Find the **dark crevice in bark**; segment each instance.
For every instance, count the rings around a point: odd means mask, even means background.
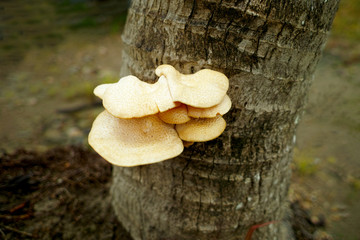
[[[211,176],[213,172],[215,167],[215,162],[214,164],[215,159],[216,158],[212,157],[212,164],[210,168],[209,174],[208,175],[208,179],[209,181],[208,182],[210,183]]]
[[[166,41],[164,38],[162,45],[161,57],[159,58],[161,59],[160,64],[163,64],[164,62],[164,58],[166,47]],[[158,65],[157,63],[157,65],[156,68]]]
[[[285,28],[287,24],[285,21],[284,24],[283,22],[280,30],[276,36],[275,41],[277,45],[279,45],[278,40],[279,42],[279,37],[282,35],[283,31]]]
[[[143,226],[145,226],[145,221],[146,221],[144,217],[144,213],[145,213],[142,208],[142,203],[141,205],[140,199],[138,199],[140,208],[140,227],[139,225],[141,236],[142,234],[141,238],[144,239],[146,239],[146,234],[144,230]]]
[[[168,14],[170,8],[171,2],[171,0],[168,0],[167,5],[166,13],[164,15],[165,19]]]
[[[229,52],[228,47],[227,47],[229,43],[227,43],[227,40],[229,35],[229,31],[232,23],[233,23],[234,19],[230,19],[230,20],[226,26],[225,30],[223,43],[224,45],[225,53],[226,51],[225,58],[225,67],[228,68],[228,60]]]
[[[142,180],[142,166],[140,166],[138,167],[139,175],[139,181],[141,184]]]
[[[246,4],[244,12],[246,13],[250,4],[251,0],[248,0]]]
[[[202,197],[201,199],[202,195],[201,195],[202,193],[200,189],[199,194],[199,206],[197,215],[196,220],[196,225],[197,231],[199,231],[199,227],[200,219],[202,204]]]
[[[223,184],[225,183],[220,183],[219,189],[220,197],[220,212],[222,213],[223,211],[223,189],[222,184]],[[217,225],[219,230],[218,234],[220,235],[222,230],[223,223],[222,218],[223,217],[222,214],[221,215],[218,220],[218,225]]]
[[[263,173],[263,167],[260,167],[259,178],[258,185],[259,191],[258,195],[259,199],[259,203],[263,202],[262,201],[262,184],[264,176]]]
[[[208,32],[209,26],[211,22],[214,15],[214,12],[212,12],[210,17],[205,27],[204,42],[204,47],[205,57],[205,61],[207,61],[209,57],[208,50],[208,44],[209,46],[208,37]]]
[[[187,19],[184,29],[185,35],[187,31],[187,30],[192,18],[195,11],[196,5],[196,0],[193,0],[193,2],[190,14]]]
[[[190,159],[185,160],[187,161],[187,162],[185,166],[182,170],[181,172],[182,178],[182,185],[184,186],[185,177],[185,173],[186,169],[189,167],[191,160],[191,156]]]
[[[212,23],[214,15],[218,12],[219,8],[222,3],[223,0],[220,0],[218,4],[216,4],[216,7],[211,12],[211,14],[205,26],[204,41],[205,59],[206,62],[209,58],[208,47],[209,49],[209,42],[211,43],[211,41],[209,41],[209,29],[211,23]]]

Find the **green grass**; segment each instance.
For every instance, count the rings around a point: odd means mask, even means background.
[[[98,26],[98,24],[95,19],[94,19],[91,17],[86,17],[80,20],[80,21],[69,26],[70,28],[70,29],[74,30],[86,28],[93,28]]]
[[[64,14],[80,12],[87,10],[89,7],[83,2],[74,3],[69,0],[65,0],[67,1],[62,1],[56,4],[56,12],[60,14]]]
[[[127,14],[126,12],[122,14],[121,14],[113,19],[111,25],[110,23],[111,27],[111,28],[110,32],[113,33],[118,33],[120,32],[122,28],[125,24],[127,18]]]
[[[70,84],[72,85],[70,86],[68,86],[65,91],[62,92],[63,96],[66,100],[73,100],[79,98],[86,98],[91,100],[92,99],[96,96],[93,95],[93,91],[95,87],[95,85],[94,84],[90,82],[85,82],[79,81],[75,83]]]
[[[299,149],[295,148],[294,151],[294,160],[295,168],[296,172],[300,174],[302,176],[309,176],[313,175],[318,171],[319,167],[317,161],[316,163],[316,159],[311,152],[300,151]]]
[[[100,84],[114,83],[118,81],[120,79],[118,78],[120,77],[109,74],[108,74],[104,75],[104,76],[100,78]]]

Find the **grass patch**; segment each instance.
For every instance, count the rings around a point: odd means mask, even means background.
[[[11,44],[4,44],[2,47],[3,50],[11,50],[16,48],[16,46]]]
[[[115,17],[110,25],[111,25],[111,30],[110,30],[112,34],[117,33],[119,33],[125,24],[127,17],[127,12],[120,14],[119,16]]]
[[[98,26],[98,25],[94,18],[90,17],[86,17],[84,18],[78,22],[73,24],[69,26],[70,29],[75,30],[81,29],[84,28],[92,28]]]
[[[71,100],[79,98],[85,98],[91,100],[93,100],[95,97],[93,93],[95,86],[93,83],[87,82],[75,82],[77,83],[72,83],[71,85],[67,87],[65,91],[63,91],[63,97],[67,100]]]
[[[64,0],[57,3],[56,4],[56,12],[60,14],[64,14],[80,12],[84,11],[88,9],[88,7],[85,2],[75,2],[68,0]]]
[[[107,74],[103,76],[100,79],[100,84],[102,84],[113,83],[118,82],[119,78],[120,77],[109,74]]]
[[[301,151],[295,147],[294,152],[294,161],[295,169],[299,175],[304,176],[309,176],[313,175],[317,172],[319,168],[318,163],[318,159],[315,158],[311,152]]]

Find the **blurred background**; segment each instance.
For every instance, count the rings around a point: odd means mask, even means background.
[[[87,148],[87,135],[94,119],[103,109],[92,93],[94,86],[102,83],[117,82],[121,63],[121,32],[125,23],[129,0],[37,0],[29,1],[13,0],[0,2],[0,148],[3,154],[13,154],[22,149],[39,152],[44,152],[52,148],[61,146],[78,145]],[[307,108],[298,128],[293,167],[293,183],[290,190],[290,201],[297,202],[309,213],[310,221],[321,226],[336,239],[360,239],[360,68],[360,0],[342,0],[323,57],[318,66],[310,93]],[[10,200],[0,196],[0,206]],[[0,207],[0,230],[1,228],[1,211],[6,211]],[[24,234],[16,233],[23,238]]]

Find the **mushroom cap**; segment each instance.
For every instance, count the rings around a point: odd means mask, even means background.
[[[122,78],[116,83],[106,89],[103,95],[103,105],[113,116],[121,118],[128,118],[141,117],[154,114],[159,111],[155,101],[153,97],[154,88],[152,84],[149,84],[138,79],[137,77],[131,75]]]
[[[167,81],[164,77],[160,78],[155,84],[151,84],[141,81],[136,77],[131,75],[122,78],[116,83],[99,85],[94,90],[95,95],[103,99],[103,106],[113,115],[120,118],[137,118],[154,114],[176,107],[178,105],[172,100]]]
[[[157,115],[152,115],[141,118],[125,119],[116,118],[106,110],[98,115],[94,122],[88,138],[89,144],[106,160],[115,165],[127,167],[154,163],[175,157],[181,153],[184,147],[173,126],[165,123],[159,119]]]
[[[108,88],[116,83],[109,83],[107,84],[103,84],[99,85],[95,88],[93,92],[95,96],[100,97],[98,98],[103,99],[103,97],[105,93],[105,92],[107,89]]]
[[[198,108],[190,106],[188,106],[188,116],[195,118],[212,118],[217,116],[218,115],[223,115],[227,113],[230,109],[232,104],[229,96],[227,95],[225,95],[224,99],[218,104],[212,107],[208,108]]]
[[[206,108],[211,107],[220,103],[223,99],[228,89],[229,85],[229,81],[227,77],[222,73],[208,69],[203,69],[193,74],[183,75],[170,65],[159,65],[155,71],[157,76],[165,76],[168,81],[168,83],[171,95],[174,102],[178,101],[190,106],[202,108]]]
[[[209,141],[216,138],[221,135],[221,133],[225,130],[226,126],[226,121],[222,118],[219,114],[216,118],[203,118],[193,119],[183,124],[179,124],[174,127],[182,140],[190,142],[202,142]]]
[[[175,107],[181,105],[179,104],[174,102],[170,93],[170,92],[167,80],[164,76],[160,76],[158,80],[154,85],[155,88],[153,98],[154,96],[155,102],[160,112],[164,112]]]
[[[173,124],[180,124],[185,123],[191,120],[191,119],[188,115],[187,110],[187,106],[184,104],[182,104],[174,108],[168,110],[164,112],[161,112],[157,115],[159,115],[160,119],[166,123]]]

